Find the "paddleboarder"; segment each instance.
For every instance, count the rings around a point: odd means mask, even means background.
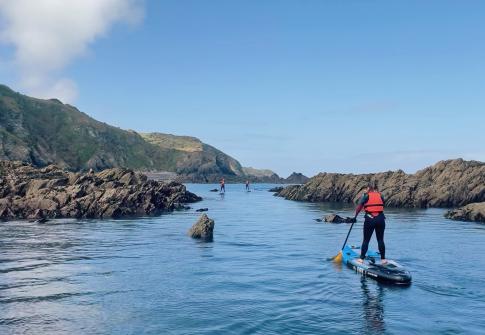
[[[246,185],[246,191],[250,191],[250,186],[249,188],[250,183],[249,180],[246,180],[245,187]]]
[[[386,264],[384,236],[385,225],[384,204],[384,198],[378,190],[376,182],[372,182],[367,186],[366,190],[359,201],[355,213],[355,220],[362,209],[364,209],[365,213],[364,219],[365,218],[363,230],[363,242],[361,248],[361,253],[358,262],[363,263],[367,252],[370,240],[374,231],[376,232],[376,236],[378,243],[378,247],[381,258],[381,264]]]
[[[223,177],[220,180],[220,193],[225,193],[225,181]]]

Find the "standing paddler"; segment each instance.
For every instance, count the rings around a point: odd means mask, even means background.
[[[384,232],[385,228],[384,203],[384,199],[380,192],[378,191],[377,184],[373,182],[368,185],[365,192],[359,201],[355,213],[355,220],[362,209],[365,211],[365,219],[363,229],[363,240],[360,257],[357,261],[362,264],[367,252],[370,240],[375,229],[378,247],[381,258],[381,264],[387,263],[385,256]]]
[[[223,176],[220,180],[220,193],[225,193],[225,181]]]

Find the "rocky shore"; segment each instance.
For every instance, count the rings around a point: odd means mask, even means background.
[[[117,218],[135,216],[154,216],[165,212],[184,208],[184,204],[201,200],[201,198],[187,191],[184,185],[174,182],[164,182],[148,180],[146,176],[128,169],[117,168],[109,169],[96,173],[74,173],[66,171],[54,165],[50,165],[44,168],[37,168],[25,163],[10,161],[0,161],[0,220],[21,219],[62,218]]]
[[[445,217],[453,220],[466,221],[472,221],[485,223],[485,201],[480,203],[474,203],[455,209],[448,211],[445,215]]]
[[[485,163],[476,161],[465,161],[461,159],[441,161],[414,174],[407,174],[400,170],[371,174],[351,174],[321,173],[311,179],[303,185],[288,186],[276,194],[290,200],[317,202],[356,202],[369,182],[376,181],[386,200],[386,205],[392,207],[424,208],[431,207],[457,207],[466,205],[470,203],[485,201]]]

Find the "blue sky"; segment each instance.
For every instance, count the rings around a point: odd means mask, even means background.
[[[485,1],[276,1],[265,0],[243,1],[173,1],[144,1],[144,16],[134,24],[116,23],[107,31],[89,42],[87,50],[64,66],[54,71],[75,81],[78,93],[74,105],[94,118],[120,127],[145,132],[154,131],[195,136],[233,156],[245,166],[271,169],[284,176],[296,170],[311,176],[318,172],[373,172],[399,168],[411,172],[443,159],[462,157],[468,159],[485,160],[485,20]],[[18,74],[8,64],[0,63],[3,82],[17,88]],[[2,45],[0,59],[7,60],[14,54],[14,45]]]

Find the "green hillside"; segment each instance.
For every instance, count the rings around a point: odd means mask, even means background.
[[[76,108],[54,99],[48,100],[37,99],[20,94],[3,85],[0,85],[0,159],[25,161],[39,167],[52,163],[74,171],[92,168],[96,170],[112,167],[125,167],[139,170],[170,171],[191,176],[195,179],[203,181],[220,175],[235,176],[242,174],[242,169],[238,161],[193,137],[178,136],[158,133],[141,135],[136,132],[124,130],[95,120]]]

